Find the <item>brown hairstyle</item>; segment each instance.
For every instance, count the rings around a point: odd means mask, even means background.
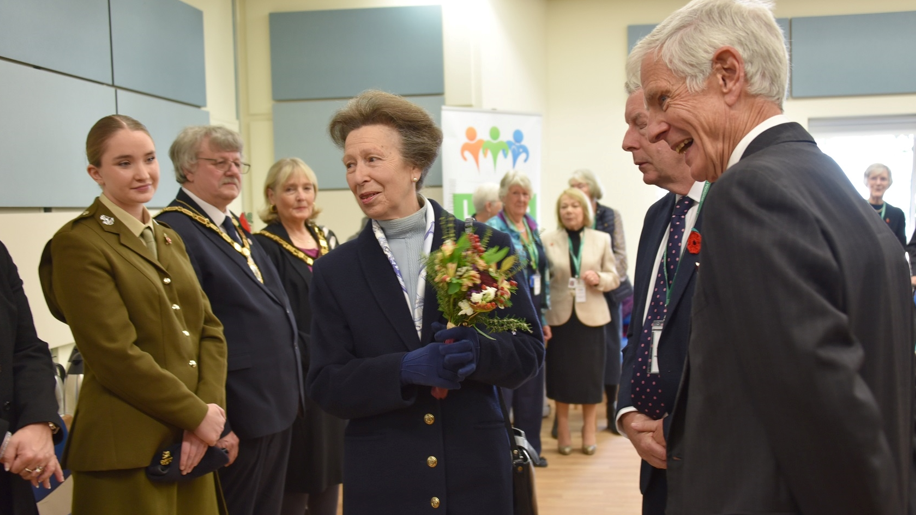
[[[283,158],[274,163],[269,170],[265,180],[263,193],[265,204],[258,214],[264,223],[269,224],[279,220],[278,214],[270,203],[268,191],[273,191],[275,195],[280,195],[279,189],[291,178],[298,175],[304,175],[313,186],[316,198],[319,190],[316,174],[305,162],[298,158]],[[314,220],[321,211],[314,203],[309,221]]]
[[[373,125],[386,125],[396,130],[401,137],[401,154],[405,161],[422,170],[421,175],[416,188],[421,189],[429,169],[438,155],[443,138],[442,131],[438,128],[430,115],[421,107],[399,96],[376,90],[368,90],[353,98],[333,116],[329,126],[330,136],[338,147],[343,149],[349,133],[364,126]]]
[[[97,121],[90,130],[87,136],[86,143],[86,153],[89,164],[97,167],[101,166],[101,160],[111,137],[118,132],[125,129],[135,131],[142,131],[152,138],[147,129],[143,124],[131,117],[124,115],[109,115]]]

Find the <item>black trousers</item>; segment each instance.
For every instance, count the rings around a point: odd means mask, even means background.
[[[228,509],[230,515],[280,515],[283,496],[287,465],[290,453],[291,427],[281,432],[259,438],[240,440],[238,457],[231,466],[221,469],[219,473],[221,483]]]

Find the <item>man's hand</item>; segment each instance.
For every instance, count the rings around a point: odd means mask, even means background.
[[[916,287],[916,276],[911,276],[911,285],[914,287]]]
[[[53,474],[60,482],[64,480],[63,475],[54,452],[52,432],[46,421],[22,427],[11,436],[8,446],[0,461],[8,472],[19,475],[36,486],[42,484],[47,488],[51,488],[49,479]]]
[[[238,456],[239,444],[239,439],[231,430],[225,437],[216,442],[216,446],[220,448],[225,449],[228,451],[229,460],[226,466],[231,466]]]
[[[634,411],[625,414],[621,419],[621,426],[633,445],[640,457],[654,467],[660,469],[666,469],[666,450],[664,438],[662,420],[655,420],[641,413]]]
[[[208,446],[216,445],[224,428],[226,418],[224,410],[216,404],[208,404],[208,410],[206,415],[199,425],[193,432],[194,434]]]
[[[204,455],[208,447],[206,443],[192,432],[185,430],[183,434],[183,438],[181,447],[180,468],[182,475],[188,474],[197,466]]]

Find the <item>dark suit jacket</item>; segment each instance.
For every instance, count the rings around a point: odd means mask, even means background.
[[[54,367],[47,344],[38,338],[29,306],[18,271],[6,247],[0,242],[0,442],[7,431],[14,433],[19,429],[34,423],[58,421],[58,407],[55,395]],[[0,481],[8,481],[12,490],[14,514],[37,513],[31,485],[17,476],[7,473],[0,468]],[[63,433],[59,433],[55,438],[56,444]]]
[[[633,316],[628,333],[628,344],[624,351],[618,403],[618,410],[633,406],[631,395],[639,339],[642,331],[648,291],[654,287],[656,277],[654,273],[658,249],[669,226],[677,194],[669,193],[649,208],[645,218],[638,248],[635,275]],[[677,390],[680,383],[689,340],[691,307],[696,280],[699,254],[692,254],[684,249],[675,279],[663,331],[659,341],[658,352],[662,396],[669,413],[674,406]],[[641,468],[640,487],[644,495],[664,496],[664,489],[650,488],[651,483],[657,479],[653,476],[664,473],[642,460]],[[702,229],[702,210],[694,226],[698,230]],[[665,417],[666,430],[670,418]]]
[[[428,512],[432,496],[441,499],[439,510],[454,513],[511,514],[512,493],[508,440],[495,386],[514,388],[536,374],[545,356],[538,318],[525,287],[520,287],[512,299],[514,305],[499,314],[519,316],[530,323],[534,333],[492,334],[493,340],[481,337],[477,370],[443,401],[435,400],[427,386],[401,386],[400,368],[403,355],[432,341],[432,322],[446,323],[439,311],[434,290],[427,284],[422,335],[419,339],[397,278],[369,226],[353,241],[345,243],[314,265],[311,298],[313,311],[311,364],[308,376],[309,394],[328,412],[351,420],[345,433],[344,502],[346,513],[407,514]],[[493,230],[489,245],[514,249],[508,235]],[[439,248],[443,240],[441,223],[436,224],[432,249]],[[489,229],[483,224],[475,223],[476,232],[482,235]],[[444,210],[431,201],[438,221]],[[456,235],[464,230],[464,222],[456,221]]]
[[[896,237],[861,198],[837,164],[818,149],[811,136],[797,123],[772,127],[753,140],[740,161],[723,175],[709,194],[704,208],[703,261],[694,299],[688,366],[671,422],[668,444],[668,514],[745,513],[768,514],[895,515],[905,513],[913,480],[912,463],[914,381],[913,354],[913,308],[908,271]]]
[[[258,281],[242,255],[236,251],[216,232],[179,212],[163,212],[156,218],[169,224],[183,238],[192,264],[202,287],[210,299],[213,311],[223,324],[228,347],[227,416],[232,429],[241,439],[256,438],[287,430],[291,425],[302,403],[303,382],[297,338],[297,328],[284,290],[275,268],[259,244],[246,233],[250,241],[252,256],[262,273],[264,284]],[[206,217],[206,213],[182,190],[170,206],[187,207],[182,201]]]

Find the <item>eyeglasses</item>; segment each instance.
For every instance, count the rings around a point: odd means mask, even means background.
[[[229,172],[231,166],[235,166],[241,174],[246,174],[250,169],[250,164],[239,161],[230,161],[222,159],[218,159],[201,157],[196,157],[197,160],[202,160],[211,162],[215,168],[224,173]]]

